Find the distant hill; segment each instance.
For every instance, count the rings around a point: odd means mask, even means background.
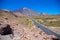
[[[16,17],[28,17],[19,12],[14,12],[7,10],[0,10],[0,14],[2,12],[11,14],[15,16]]]
[[[40,12],[37,12],[28,8],[22,8],[20,9],[14,10],[14,12],[18,12],[30,17],[35,16],[41,15],[38,13]]]

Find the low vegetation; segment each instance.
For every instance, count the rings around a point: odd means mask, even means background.
[[[34,19],[38,21],[39,23],[44,25],[47,26],[59,27],[60,27],[60,16],[54,15],[56,16],[52,15],[54,16],[43,16],[35,17]]]

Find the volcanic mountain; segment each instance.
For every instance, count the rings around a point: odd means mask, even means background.
[[[22,14],[30,17],[35,16],[39,16],[40,15],[39,12],[37,12],[28,8],[23,8],[19,9],[12,11],[17,13],[18,12]]]

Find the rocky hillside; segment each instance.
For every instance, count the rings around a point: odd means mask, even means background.
[[[0,40],[57,40],[59,39],[54,39],[55,36],[51,35],[53,36],[45,34],[43,31],[38,28],[36,28],[32,21],[27,17],[23,16],[22,18],[21,16],[17,17],[12,14],[11,13],[11,12],[0,10]]]

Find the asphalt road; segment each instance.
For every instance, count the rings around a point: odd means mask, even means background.
[[[58,38],[60,38],[60,35],[59,35],[45,27],[36,21],[34,20],[32,20],[33,22],[36,26],[37,27],[39,28],[47,34],[50,35],[54,35]]]

